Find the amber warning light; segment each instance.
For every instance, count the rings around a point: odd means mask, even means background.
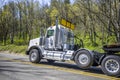
[[[71,23],[71,22],[64,19],[61,19],[61,23],[60,21],[61,25],[62,25],[66,27],[67,28],[74,30],[75,29],[75,25]]]

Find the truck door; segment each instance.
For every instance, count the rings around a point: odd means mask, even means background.
[[[54,30],[50,29],[52,30],[47,30],[46,38],[45,43],[45,49],[53,49],[54,47]]]

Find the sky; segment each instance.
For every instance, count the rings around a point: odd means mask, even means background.
[[[42,5],[42,3],[50,5],[50,1],[52,0],[39,0]],[[75,0],[70,0],[71,3],[75,2],[73,1]]]
[[[4,0],[0,0],[0,8],[3,6]]]

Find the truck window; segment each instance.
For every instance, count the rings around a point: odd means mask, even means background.
[[[49,38],[49,37],[54,35],[54,30],[48,30],[47,33],[47,38]]]

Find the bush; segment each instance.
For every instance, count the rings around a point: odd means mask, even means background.
[[[19,45],[21,46],[15,45],[7,45],[5,46],[0,46],[0,51],[9,51],[11,53],[12,52],[16,53],[25,54],[25,52],[27,48],[27,46],[25,45]]]
[[[17,45],[26,45],[27,43],[28,42],[22,39],[17,39],[19,40],[16,40],[14,44]]]

